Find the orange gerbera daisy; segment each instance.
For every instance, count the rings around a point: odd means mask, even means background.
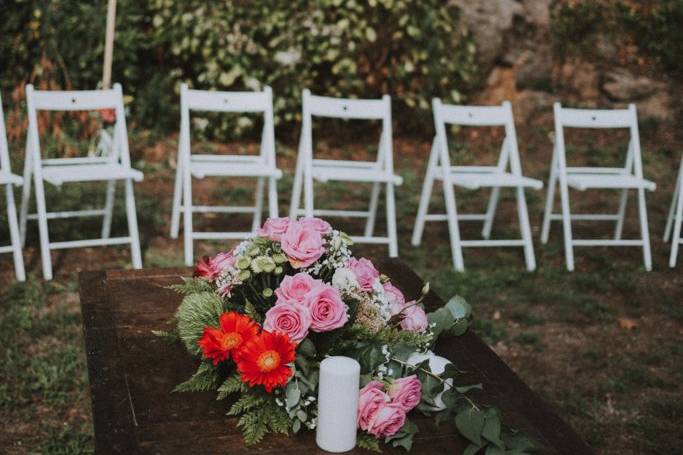
[[[263,385],[267,392],[271,392],[276,387],[285,385],[294,372],[288,364],[295,360],[295,345],[286,334],[262,331],[261,334],[252,338],[242,346],[237,362],[237,367],[241,375],[241,380],[250,386]]]
[[[240,347],[249,340],[258,335],[260,327],[257,323],[250,318],[232,310],[221,315],[219,319],[219,327],[206,327],[202,336],[198,343],[205,357],[212,360],[215,365],[230,358],[231,352],[233,360],[235,360],[235,355]]]

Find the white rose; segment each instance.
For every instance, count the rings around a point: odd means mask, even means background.
[[[357,289],[359,286],[354,273],[350,269],[346,268],[338,268],[335,272],[332,278],[332,286],[336,289],[340,291],[349,291]]]

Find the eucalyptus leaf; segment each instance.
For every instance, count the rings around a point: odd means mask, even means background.
[[[456,427],[457,427],[461,434],[474,443],[480,446],[482,445],[481,435],[485,421],[485,414],[480,410],[473,408],[468,408],[461,411],[456,415],[455,420]]]

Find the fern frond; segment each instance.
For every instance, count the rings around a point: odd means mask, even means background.
[[[266,400],[262,397],[258,395],[248,393],[244,393],[231,407],[227,414],[227,415],[234,416],[242,414],[247,411],[262,407],[265,404]]]
[[[214,390],[218,385],[220,381],[220,374],[217,368],[209,362],[202,362],[198,369],[190,379],[176,386],[173,390],[173,392],[198,392]]]
[[[231,394],[236,393],[241,391],[245,392],[247,389],[246,383],[242,382],[238,374],[227,378],[220,386],[217,391],[218,391],[217,400],[221,400],[224,399]]]
[[[180,294],[184,295],[188,295],[196,293],[205,292],[210,292],[213,290],[210,282],[204,279],[200,278],[194,278],[182,277],[183,283],[181,284],[176,284],[165,287],[174,291]]]
[[[246,413],[239,418],[237,425],[238,428],[242,429],[243,433],[244,441],[246,445],[253,445],[260,442],[268,431],[266,423],[261,410],[255,410]]]
[[[196,355],[200,353],[198,342],[207,326],[217,326],[220,316],[223,312],[223,302],[221,298],[213,292],[200,292],[186,295],[177,310],[175,316],[177,323],[177,328],[180,339],[182,340],[189,352]]]

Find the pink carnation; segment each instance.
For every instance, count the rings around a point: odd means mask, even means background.
[[[287,256],[291,265],[295,268],[299,268],[308,267],[316,261],[323,255],[325,251],[321,234],[316,230],[300,222],[290,222],[285,233],[282,235],[280,240],[282,249]]]
[[[285,276],[279,286],[275,291],[278,303],[283,302],[302,305],[307,305],[310,295],[315,288],[323,284],[321,280],[315,279],[305,272],[301,272],[291,276]]]
[[[388,282],[383,285],[383,287],[389,303],[392,315],[399,313],[405,305],[405,298],[402,292],[392,284]]]
[[[289,217],[282,217],[278,218],[268,218],[262,227],[257,232],[258,235],[269,239],[275,241],[280,241],[281,237],[286,231],[291,221]]]
[[[313,229],[317,231],[323,235],[330,233],[332,229],[329,223],[319,218],[311,217],[305,217],[307,218],[302,218],[298,221],[305,226]]]
[[[405,330],[419,332],[425,331],[428,327],[428,318],[423,308],[415,303],[415,300],[410,302],[406,303],[404,309],[401,311],[404,316],[400,323],[401,327]]]
[[[222,252],[213,257],[205,256],[197,263],[195,267],[194,276],[207,279],[207,280],[214,281],[220,274],[223,270],[234,265],[235,261],[235,258],[231,250],[230,252]]]
[[[264,329],[270,332],[277,332],[287,334],[291,340],[298,343],[308,335],[308,331],[311,324],[311,318],[308,310],[305,306],[294,305],[286,303],[277,303],[266,312],[264,324],[263,325]]]
[[[375,282],[379,277],[379,273],[370,260],[363,258],[360,259],[352,258],[347,262],[347,266],[354,273],[361,289],[367,291],[371,291]]]
[[[311,293],[308,305],[311,317],[311,330],[315,332],[327,332],[344,326],[349,318],[346,307],[338,291],[325,283],[316,287],[315,291]]]
[[[389,388],[388,393],[393,403],[400,405],[407,414],[410,411],[419,404],[421,397],[421,391],[422,387],[417,375],[412,375],[394,380]]]

